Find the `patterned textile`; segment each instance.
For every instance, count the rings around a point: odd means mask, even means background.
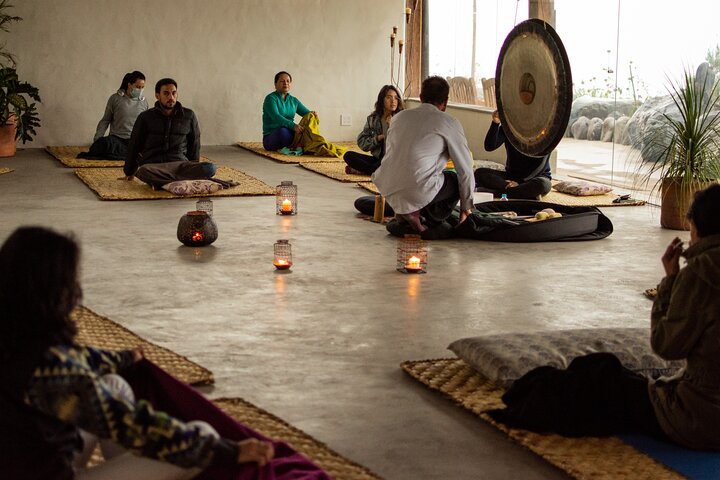
[[[131,365],[133,361],[131,351],[112,352],[88,347],[55,346],[49,349],[34,373],[27,392],[27,404],[51,416],[75,425],[102,438],[109,438],[136,454],[169,462],[181,466],[207,466],[214,458],[216,441],[213,437],[205,436],[195,427],[188,425],[162,412],[155,411],[149,402],[142,400],[133,403],[114,394],[99,376],[109,373],[116,373]]]
[[[559,192],[577,196],[584,196],[603,195],[613,191],[612,187],[605,185],[591,183],[583,181],[562,181],[553,185],[554,189]]]
[[[215,193],[223,188],[220,184],[211,180],[183,180],[172,182],[162,186],[163,189],[177,195],[191,195]]]
[[[609,352],[615,354],[625,367],[647,377],[654,378],[665,375],[672,375],[685,364],[681,361],[666,361],[655,355],[650,346],[650,329],[638,328],[609,328],[607,329],[583,329],[542,332],[492,335],[460,339],[450,344],[449,349],[480,373],[498,385],[507,388],[518,378],[534,368],[545,365],[565,369],[574,358],[594,352]]]

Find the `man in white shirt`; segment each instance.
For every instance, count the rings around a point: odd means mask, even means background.
[[[389,128],[386,141],[386,152],[381,164],[371,178],[394,211],[397,220],[410,224],[417,232],[423,232],[429,226],[437,225],[448,219],[459,199],[461,208],[460,223],[466,219],[473,207],[474,178],[472,167],[472,157],[460,122],[445,112],[449,94],[449,85],[443,77],[435,76],[423,80],[420,96],[422,103],[419,107],[400,112],[394,116]],[[449,157],[453,160],[456,172],[445,170]]]

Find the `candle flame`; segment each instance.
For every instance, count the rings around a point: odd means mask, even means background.
[[[291,212],[292,210],[292,201],[288,199],[284,199],[282,202],[281,207],[281,211],[286,212]]]
[[[420,258],[416,256],[412,255],[407,261],[406,266],[407,269],[418,270],[421,268],[420,263]]]
[[[195,242],[201,241],[203,240],[203,236],[201,232],[197,231],[192,235],[191,240]]]

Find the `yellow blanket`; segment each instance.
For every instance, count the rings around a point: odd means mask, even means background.
[[[303,129],[301,133],[295,133],[292,145],[299,145],[303,148],[303,153],[310,153],[319,156],[334,156],[340,158],[343,156],[347,149],[342,147],[337,146],[327,141],[319,132],[319,120],[316,114],[311,112],[303,116],[299,124]]]

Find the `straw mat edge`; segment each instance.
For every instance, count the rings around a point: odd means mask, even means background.
[[[540,434],[518,429],[512,429],[493,421],[485,412],[491,409],[502,407],[501,395],[505,392],[482,376],[460,359],[435,359],[433,360],[407,361],[400,364],[401,368],[412,377],[430,388],[443,394],[503,432],[518,443],[539,455],[552,464],[578,479],[611,480],[622,479],[645,480],[678,480],[684,477],[652,459],[615,437],[594,437],[570,438],[552,434]]]
[[[301,162],[299,166],[336,180],[347,183],[365,181],[369,181],[371,177],[368,175],[346,174],[345,171],[346,163],[324,163],[311,161],[309,162]]]
[[[0,175],[2,174],[9,173],[13,171],[13,169],[5,167],[0,167]]]
[[[103,200],[143,200],[172,199],[194,197],[245,196],[268,195],[275,195],[275,189],[258,179],[234,168],[219,166],[216,173],[217,178],[240,182],[237,186],[223,189],[211,194],[176,195],[164,190],[154,190],[147,185],[137,179],[130,181],[118,180],[124,176],[122,169],[110,168],[84,168],[74,170],[75,174],[92,190]]]
[[[284,441],[330,474],[333,478],[351,480],[376,480],[381,478],[366,468],[340,455],[321,442],[270,413],[240,398],[222,398],[213,400],[221,409],[240,422],[250,427],[268,437]]]
[[[182,381],[194,385],[206,385],[214,383],[213,373],[185,357],[168,349],[152,343],[140,337],[128,329],[105,317],[101,316],[84,306],[80,306],[73,311],[72,317],[78,328],[77,340],[79,344],[93,346],[110,350],[122,350],[142,346],[146,357]]]
[[[324,163],[344,163],[343,158],[333,157],[324,157],[308,155],[285,155],[275,151],[268,151],[264,149],[262,142],[236,142],[237,146],[250,151],[264,157],[284,163],[296,164],[305,162]],[[348,150],[360,153],[365,153],[359,148],[355,142],[330,142],[334,145]]]

